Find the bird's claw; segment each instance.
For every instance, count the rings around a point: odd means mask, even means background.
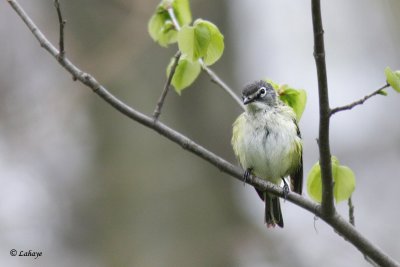
[[[289,187],[285,179],[283,177],[282,179],[284,183],[283,190],[283,196],[286,201],[288,195],[290,191]]]
[[[252,173],[251,174],[252,170],[252,169],[249,168],[245,170],[243,178],[245,179],[243,179],[244,185],[245,185],[248,179]]]
[[[285,200],[286,200],[289,193],[290,192],[289,187],[286,183],[285,183],[283,187],[283,196]]]

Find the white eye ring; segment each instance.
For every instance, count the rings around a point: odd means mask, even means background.
[[[259,93],[261,97],[264,97],[265,96],[267,92],[265,87],[261,87],[259,90]]]

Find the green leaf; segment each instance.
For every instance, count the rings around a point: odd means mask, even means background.
[[[222,55],[224,48],[224,40],[223,36],[215,25],[210,22],[203,20],[199,19],[195,21],[194,26],[184,26],[181,30],[178,35],[178,45],[181,52],[188,57],[188,59],[194,62],[202,58],[205,64],[210,65],[216,62]]]
[[[181,57],[176,68],[174,75],[171,82],[174,87],[176,92],[180,95],[182,90],[186,88],[192,84],[198,76],[200,74],[201,68],[200,63],[198,62],[193,62],[189,60],[184,56],[181,56]],[[167,69],[167,77],[168,77],[175,59],[173,57]]]
[[[340,164],[336,157],[332,156],[331,160],[333,180],[334,180],[334,196],[336,203],[346,200],[350,198],[355,189],[355,176],[353,172],[349,167],[341,165]],[[307,182],[307,189],[308,193],[313,200],[317,202],[321,202],[322,196],[322,183],[320,165],[318,161],[311,169],[308,175]]]
[[[189,0],[174,0],[172,4],[172,5],[174,12],[175,15],[178,22],[181,27],[188,25],[192,22],[192,17],[189,2]]]
[[[176,31],[172,21],[167,20],[169,21],[166,21],[161,29],[161,32],[159,36],[158,42],[161,46],[166,47],[170,44],[175,43],[177,40],[178,32]]]
[[[158,41],[161,29],[167,19],[162,13],[156,13],[152,15],[148,24],[148,30],[151,37],[154,41]]]
[[[271,80],[267,80],[277,92],[281,101],[285,103],[287,105],[291,107],[296,114],[296,117],[297,121],[301,121],[300,120],[305,108],[307,100],[307,94],[305,90],[301,89],[296,89],[292,88],[287,85],[280,85],[276,83]]]
[[[169,44],[173,43],[177,41],[177,32],[172,22],[169,17],[168,12],[160,7],[158,7],[156,13],[151,17],[148,25],[148,29],[149,33],[153,40],[157,42],[162,46],[166,47]]]
[[[334,196],[337,203],[345,200],[349,199],[354,191],[355,187],[355,178],[354,174],[352,170],[346,166],[337,166],[336,175],[334,175]]]
[[[181,52],[188,57],[188,59],[194,62],[206,55],[211,36],[210,32],[207,27],[201,26],[184,26],[180,31],[178,35],[178,45]]]
[[[386,90],[383,89],[379,91],[378,94],[380,95],[387,96],[388,94]]]
[[[172,43],[176,43],[178,33],[169,13],[168,14],[168,9],[172,9],[177,21],[180,26],[189,25],[192,20],[190,8],[188,0],[163,0],[157,7],[155,12],[150,19],[148,26],[148,30],[150,35],[154,41],[158,42],[160,45],[165,47]]]
[[[318,162],[313,165],[308,175],[307,182],[307,191],[310,197],[315,201],[319,203],[321,202],[322,198],[322,189],[321,172],[319,162]]]
[[[204,62],[207,66],[214,64],[222,55],[224,50],[224,38],[223,36],[217,27],[212,23],[208,21],[202,20],[198,19],[200,20],[196,20],[196,27],[206,27],[210,33],[210,41],[207,48],[206,54],[203,56]]]
[[[299,90],[288,88],[279,96],[281,100],[282,101],[293,109],[296,114],[297,121],[300,121],[302,115],[304,111],[307,99],[307,96],[306,91],[301,89]]]
[[[400,73],[399,71],[395,71],[395,72],[390,69],[390,67],[386,67],[385,70],[385,74],[388,84],[390,84],[391,87],[398,92],[400,92]]]

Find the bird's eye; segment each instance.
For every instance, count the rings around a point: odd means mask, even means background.
[[[266,94],[266,88],[265,87],[261,87],[259,91],[259,95],[262,97],[264,97]]]

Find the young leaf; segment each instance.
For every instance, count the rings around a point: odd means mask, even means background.
[[[164,24],[160,31],[160,36],[159,34],[158,42],[161,46],[166,47],[170,44],[175,43],[177,40],[178,33],[175,29],[174,25],[173,25],[172,21],[168,20],[164,23]]]
[[[383,89],[379,91],[378,94],[380,95],[387,96],[388,94],[386,90]]]
[[[346,200],[350,198],[355,188],[355,178],[354,174],[351,169],[346,166],[340,166],[337,166],[336,174],[334,177],[334,196],[337,203]]]
[[[195,21],[194,26],[184,26],[181,30],[178,35],[178,44],[180,51],[188,57],[193,62],[203,58],[205,64],[210,65],[216,62],[221,56],[223,52],[224,48],[223,36],[215,25],[210,22],[203,20],[199,19]]]
[[[206,55],[209,43],[210,43],[210,32],[207,27],[195,25],[196,26],[184,26],[181,30],[178,35],[178,45],[181,52],[188,57],[188,59],[194,62]]]
[[[398,71],[395,72],[390,69],[390,67],[386,67],[385,70],[385,74],[387,81],[393,89],[397,91],[398,92],[400,92],[400,72]]]
[[[279,96],[281,100],[282,101],[293,109],[296,114],[297,121],[300,121],[300,119],[304,111],[307,99],[307,96],[305,90],[299,89],[301,90],[291,89],[293,88],[289,88],[285,90],[279,95]]]
[[[169,16],[167,11],[160,6],[159,5],[156,12],[150,19],[148,26],[148,30],[150,35],[153,40],[157,42],[162,46],[166,47],[169,44],[176,42],[177,38],[177,32]]]
[[[333,180],[334,180],[334,196],[336,203],[349,199],[355,188],[355,178],[354,174],[351,169],[346,166],[340,165],[340,164],[336,157],[332,156],[331,160]],[[312,168],[308,174],[307,183],[307,189],[308,193],[313,200],[317,202],[321,202],[322,196],[322,187],[321,172],[319,162],[317,162]]]
[[[301,121],[300,120],[305,108],[307,100],[307,95],[305,90],[301,89],[296,89],[292,88],[287,85],[280,85],[270,80],[267,80],[277,92],[281,101],[292,108],[296,114],[296,117],[297,121]]]
[[[321,202],[322,198],[322,191],[321,172],[319,162],[318,162],[313,165],[308,175],[307,182],[307,191],[310,197],[315,201],[319,203]]]
[[[176,92],[180,95],[182,90],[186,88],[191,85],[198,76],[200,74],[201,68],[200,63],[198,62],[192,62],[183,56],[182,56],[179,61],[177,66],[173,77],[171,82],[174,87]],[[167,68],[167,75],[168,77],[170,72],[174,61],[174,59],[172,59],[168,67]]]
[[[157,42],[162,46],[166,47],[169,44],[177,42],[177,31],[168,12],[168,9],[172,9],[178,22],[180,26],[189,25],[192,20],[190,8],[188,0],[163,0],[157,7],[156,11],[151,17],[148,25],[148,29],[149,33],[153,40]]]
[[[189,2],[189,0],[174,0],[172,4],[173,10],[178,22],[181,27],[184,26],[189,25],[192,21],[192,17]]]
[[[168,18],[163,13],[155,12],[150,19],[148,26],[148,30],[151,37],[154,41],[158,41],[160,34],[161,29]]]
[[[196,27],[206,27],[210,33],[210,40],[207,49],[206,54],[203,56],[204,62],[207,66],[214,64],[222,55],[224,50],[224,38],[223,36],[217,27],[213,23],[204,20],[198,19],[195,23]]]

